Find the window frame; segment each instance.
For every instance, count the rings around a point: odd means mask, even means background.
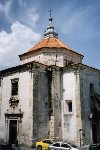
[[[73,114],[73,104],[72,100],[65,100],[64,105],[64,114]]]
[[[14,79],[11,79],[11,97],[15,97],[18,96],[18,92],[19,92],[19,78],[14,78]],[[14,87],[14,86],[16,86]],[[14,85],[15,84],[15,85]],[[16,90],[16,91],[15,91]]]
[[[67,103],[68,107],[68,112],[71,113],[72,113],[72,101],[68,101]],[[71,104],[71,105],[70,106],[70,104]]]

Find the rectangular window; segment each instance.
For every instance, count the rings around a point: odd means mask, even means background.
[[[17,96],[18,94],[18,79],[14,79],[12,80],[11,81],[12,87],[11,92],[12,97],[13,96]]]
[[[68,112],[72,112],[72,102],[69,102],[67,103],[68,107]]]
[[[94,84],[90,83],[90,96],[92,96],[94,92]]]
[[[64,107],[64,114],[71,113],[72,113],[73,109],[72,111],[72,100],[65,100]]]

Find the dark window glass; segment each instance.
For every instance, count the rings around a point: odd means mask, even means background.
[[[18,95],[18,81],[12,81],[12,96]]]
[[[50,144],[54,143],[50,140],[47,140],[48,145],[49,144]]]
[[[66,148],[70,148],[70,146],[64,143],[60,146]]]
[[[71,112],[72,112],[72,102],[68,102],[68,111]]]
[[[94,91],[94,86],[91,82],[90,87],[90,95],[93,95]]]
[[[46,139],[45,141],[44,139],[43,143],[47,143]]]
[[[72,143],[67,143],[70,145],[75,148],[78,148],[78,146],[77,146]]]
[[[68,61],[67,64],[70,65],[74,62],[71,60],[72,61]]]
[[[53,146],[58,147],[60,147],[60,143],[57,143],[53,144]]]

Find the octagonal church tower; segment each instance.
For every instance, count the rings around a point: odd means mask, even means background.
[[[62,115],[63,111],[62,110],[62,103],[61,99],[63,99],[63,94],[62,90],[63,86],[63,76],[62,76],[60,68],[63,68],[70,65],[75,64],[82,63],[83,55],[79,54],[79,53],[72,50],[69,46],[64,44],[61,40],[58,39],[58,34],[55,30],[53,25],[52,23],[53,19],[50,15],[49,19],[48,26],[45,32],[44,33],[44,38],[37,44],[25,53],[20,55],[19,56],[21,62],[21,66],[22,65],[32,62],[35,62],[48,66],[47,72],[48,74],[48,81],[50,108],[50,114],[49,112],[50,117],[48,133],[49,138],[50,137],[57,137],[61,138],[66,139],[66,136],[62,134],[67,131],[64,131],[63,128],[64,128],[62,124],[63,120],[64,122],[64,118]],[[36,129],[36,126],[34,126],[34,129]],[[39,135],[42,131],[38,134],[39,137]],[[36,103],[34,102],[33,102],[34,104]],[[73,121],[75,120],[73,119],[72,119]],[[36,122],[36,120],[33,121]],[[37,132],[39,131],[34,131]],[[71,135],[71,137],[70,140],[72,137]],[[75,137],[73,140],[74,141]]]
[[[54,30],[54,26],[52,24],[53,19],[51,16],[49,19],[49,23],[47,29],[44,33],[44,39],[37,44],[33,47],[27,52],[23,54],[19,55],[21,62],[21,64],[23,64],[34,61],[41,63],[45,65],[52,66],[50,65],[55,65],[61,67],[63,67],[73,63],[82,63],[83,55],[80,54],[74,51],[68,46],[63,43],[63,42],[58,39],[58,33]]]

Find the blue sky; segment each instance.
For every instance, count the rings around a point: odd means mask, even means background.
[[[0,69],[18,65],[20,64],[18,55],[24,53],[43,38],[44,31],[46,30],[48,23],[49,14],[48,11],[51,7],[52,10],[53,24],[57,33],[58,33],[58,38],[74,50],[84,55],[84,58],[83,63],[96,68],[100,70],[100,0],[0,0]]]

